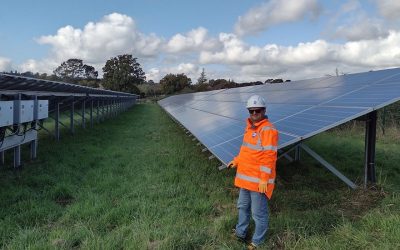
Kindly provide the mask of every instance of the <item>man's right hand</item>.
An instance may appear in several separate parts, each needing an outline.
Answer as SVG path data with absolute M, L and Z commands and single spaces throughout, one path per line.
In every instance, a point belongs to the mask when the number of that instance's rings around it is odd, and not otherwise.
M 227 166 L 229 168 L 236 168 L 237 166 L 236 162 L 234 162 L 233 160 L 229 162 Z

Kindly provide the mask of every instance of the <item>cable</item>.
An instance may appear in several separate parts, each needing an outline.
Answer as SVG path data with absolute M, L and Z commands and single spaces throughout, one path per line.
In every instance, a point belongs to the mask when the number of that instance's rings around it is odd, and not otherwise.
M 1 140 L 0 148 L 2 147 L 4 142 L 6 132 L 6 128 L 8 127 L 1 127 L 0 130 L 0 142 Z

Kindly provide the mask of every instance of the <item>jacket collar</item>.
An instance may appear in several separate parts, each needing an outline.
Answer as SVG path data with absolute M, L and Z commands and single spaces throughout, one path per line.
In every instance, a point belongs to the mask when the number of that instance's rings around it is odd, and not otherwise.
M 252 129 L 256 128 L 265 122 L 269 121 L 268 120 L 268 116 L 266 114 L 265 117 L 261 120 L 255 123 L 252 122 L 250 118 L 247 118 L 246 123 L 247 123 L 247 127 L 250 128 L 254 128 Z

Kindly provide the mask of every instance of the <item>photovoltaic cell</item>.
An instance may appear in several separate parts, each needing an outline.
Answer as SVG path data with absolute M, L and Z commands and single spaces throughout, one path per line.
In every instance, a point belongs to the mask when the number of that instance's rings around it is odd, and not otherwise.
M 332 77 L 326 77 L 275 84 L 260 85 L 187 94 L 172 96 L 159 101 L 160 106 L 185 127 L 222 162 L 226 164 L 239 152 L 248 113 L 245 107 L 247 99 L 252 95 L 257 94 L 263 96 L 267 101 L 267 114 L 270 120 L 279 131 L 279 149 L 305 139 L 373 111 L 400 100 L 400 68 L 390 69 Z

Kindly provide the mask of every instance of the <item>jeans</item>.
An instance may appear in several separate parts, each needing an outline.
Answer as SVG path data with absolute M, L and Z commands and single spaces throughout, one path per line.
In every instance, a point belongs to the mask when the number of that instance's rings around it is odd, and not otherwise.
M 250 220 L 250 210 L 253 219 L 255 223 L 255 228 L 254 233 L 252 238 L 252 242 L 257 245 L 261 244 L 264 241 L 268 227 L 268 209 L 267 196 L 263 193 L 251 191 L 241 188 L 240 191 L 238 200 L 237 207 L 239 211 L 239 217 L 238 222 L 236 226 L 236 233 L 238 237 L 245 238 Z

